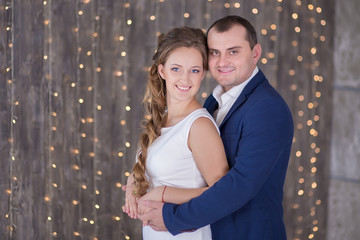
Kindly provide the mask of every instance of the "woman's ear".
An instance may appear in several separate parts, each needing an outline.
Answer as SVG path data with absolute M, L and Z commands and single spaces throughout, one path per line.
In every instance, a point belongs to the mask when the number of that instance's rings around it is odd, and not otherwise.
M 159 64 L 158 67 L 158 72 L 162 79 L 165 79 L 164 68 L 165 67 L 161 64 Z

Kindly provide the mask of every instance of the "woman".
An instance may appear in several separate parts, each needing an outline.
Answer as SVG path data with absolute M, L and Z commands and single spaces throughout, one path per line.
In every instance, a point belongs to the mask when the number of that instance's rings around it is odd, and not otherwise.
M 144 121 L 144 128 L 139 140 L 140 147 L 133 173 L 128 179 L 126 193 L 126 202 L 123 209 L 130 217 L 137 218 L 137 212 L 135 197 L 173 203 L 183 203 L 199 195 L 223 176 L 229 170 L 223 145 L 216 124 L 209 113 L 200 105 L 195 96 L 204 77 L 207 66 L 207 60 L 206 37 L 201 30 L 187 27 L 174 28 L 166 34 L 160 36 L 157 50 L 153 57 L 154 62 L 150 70 L 144 102 L 148 117 Z M 173 236 L 168 232 L 158 232 L 145 225 L 143 229 L 143 236 L 144 240 L 161 239 L 211 239 L 210 226 L 206 226 L 193 232 L 188 232 Z M 139 211 L 146 211 L 146 209 L 139 209 Z

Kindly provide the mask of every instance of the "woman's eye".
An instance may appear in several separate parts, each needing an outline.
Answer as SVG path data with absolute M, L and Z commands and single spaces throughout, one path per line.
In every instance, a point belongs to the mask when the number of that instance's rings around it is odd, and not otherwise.
M 199 73 L 201 71 L 197 69 L 193 69 L 192 72 L 193 73 Z
M 181 70 L 179 68 L 175 67 L 174 67 L 170 69 L 173 71 L 178 72 Z

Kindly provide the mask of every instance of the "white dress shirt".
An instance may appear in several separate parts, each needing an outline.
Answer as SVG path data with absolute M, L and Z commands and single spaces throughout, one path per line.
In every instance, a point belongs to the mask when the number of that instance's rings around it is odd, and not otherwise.
M 227 91 L 225 92 L 224 93 L 224 89 L 221 85 L 217 85 L 213 91 L 213 95 L 216 100 L 217 100 L 218 104 L 218 109 L 214 112 L 213 116 L 216 121 L 217 125 L 220 126 L 220 125 L 229 111 L 232 106 L 250 80 L 256 75 L 259 70 L 258 67 L 256 67 L 250 77 L 245 81 L 238 85 L 233 87 Z

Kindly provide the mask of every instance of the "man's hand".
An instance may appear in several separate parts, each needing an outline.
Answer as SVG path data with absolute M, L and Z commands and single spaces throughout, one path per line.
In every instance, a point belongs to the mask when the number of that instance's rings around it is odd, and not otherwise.
M 138 218 L 143 221 L 143 226 L 147 226 L 148 225 L 152 228 L 157 231 L 167 231 L 167 230 L 164 223 L 162 215 L 162 210 L 164 203 L 156 201 L 146 200 L 140 200 L 142 199 L 138 200 L 138 204 L 140 208 L 145 208 L 152 209 L 148 212 L 143 214 L 138 213 Z

